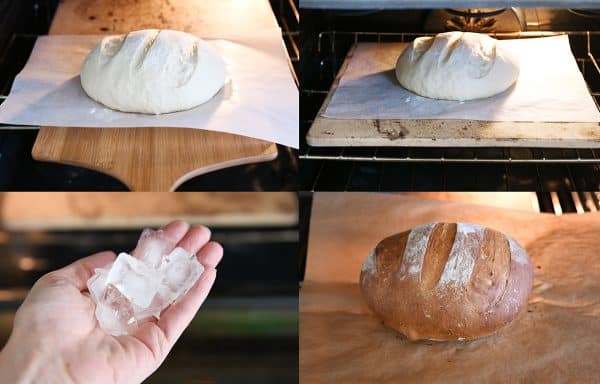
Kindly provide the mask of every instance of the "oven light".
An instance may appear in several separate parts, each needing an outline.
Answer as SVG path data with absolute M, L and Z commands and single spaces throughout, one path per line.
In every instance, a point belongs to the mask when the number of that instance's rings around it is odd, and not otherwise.
M 24 256 L 20 258 L 18 262 L 18 266 L 21 270 L 26 271 L 42 270 L 45 269 L 47 263 L 43 260 L 42 260 L 27 256 Z

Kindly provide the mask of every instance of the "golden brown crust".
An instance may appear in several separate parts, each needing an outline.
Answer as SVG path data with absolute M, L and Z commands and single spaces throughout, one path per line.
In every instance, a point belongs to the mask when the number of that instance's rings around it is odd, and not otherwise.
M 424 290 L 432 290 L 437 284 L 443 272 L 450 252 L 455 239 L 457 227 L 456 223 L 438 223 L 433 228 L 424 257 L 421 273 L 421 285 Z
M 383 239 L 376 247 L 371 260 L 376 268 L 363 268 L 360 279 L 362 292 L 369 307 L 389 326 L 401 332 L 411 339 L 453 340 L 458 339 L 472 339 L 492 333 L 512 321 L 525 305 L 532 285 L 533 268 L 525 252 L 516 242 L 500 232 L 476 225 L 460 223 L 432 223 Z

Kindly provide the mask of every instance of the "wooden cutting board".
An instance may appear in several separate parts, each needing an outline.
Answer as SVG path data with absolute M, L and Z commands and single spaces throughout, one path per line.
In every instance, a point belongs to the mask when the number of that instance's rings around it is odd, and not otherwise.
M 193 177 L 226 167 L 271 160 L 277 158 L 277 146 L 269 142 L 237 135 L 193 129 L 156 127 L 148 128 L 109 128 L 41 127 L 32 150 L 32 157 L 37 160 L 74 165 L 99 171 L 117 178 L 133 191 L 171 191 Z M 60 2 L 50 29 L 50 34 L 112 34 L 147 28 L 166 28 L 182 30 L 201 35 L 214 34 L 215 30 L 230 24 L 214 21 L 229 17 L 243 19 L 240 12 L 233 12 L 240 0 L 228 0 L 221 5 L 219 1 L 197 3 L 183 0 L 158 0 L 144 1 L 144 4 L 120 0 L 65 0 Z M 256 28 L 266 27 L 275 22 L 273 15 L 268 16 L 268 2 L 261 0 L 256 0 L 251 3 L 257 10 L 248 9 L 244 14 L 245 21 L 241 28 L 249 30 L 256 24 Z
M 438 201 L 394 194 L 372 193 L 315 193 L 309 232 L 306 276 L 299 297 L 299 366 L 301 383 L 343 382 L 428 383 L 482 383 L 597 382 L 600 359 L 600 301 L 600 263 L 597 238 L 600 230 L 600 213 L 572 214 L 557 216 L 520 210 L 444 201 Z M 456 221 L 480 223 L 511 235 L 527 250 L 535 267 L 534 285 L 527 307 L 511 325 L 490 336 L 474 341 L 440 342 L 411 342 L 399 333 L 383 325 L 366 305 L 362 297 L 358 282 L 362 263 L 373 246 L 384 237 L 432 221 Z M 507 201 L 516 197 L 506 194 Z
M 365 146 L 410 147 L 420 146 L 435 147 L 522 147 L 557 148 L 600 148 L 600 123 L 568 122 L 530 122 L 484 121 L 448 119 L 338 119 L 325 117 L 324 114 L 358 46 L 371 43 L 359 43 L 351 48 L 327 96 L 306 136 L 307 143 L 312 146 Z M 379 43 L 373 54 L 373 60 L 380 60 L 392 51 L 401 51 L 408 43 Z

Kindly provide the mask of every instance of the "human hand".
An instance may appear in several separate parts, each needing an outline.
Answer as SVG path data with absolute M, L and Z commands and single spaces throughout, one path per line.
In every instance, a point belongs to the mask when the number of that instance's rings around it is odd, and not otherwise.
M 171 238 L 176 245 L 196 254 L 205 271 L 188 293 L 163 311 L 159 320 L 153 319 L 140 325 L 131 335 L 113 336 L 100 329 L 94 314 L 95 305 L 87 291 L 86 282 L 94 273 L 94 269 L 106 266 L 116 258 L 115 252 L 102 252 L 79 260 L 61 269 L 48 273 L 37 281 L 16 313 L 12 333 L 0 356 L 1 382 L 22 383 L 139 383 L 158 368 L 206 298 L 216 278 L 216 267 L 223 255 L 222 247 L 218 243 L 210 242 L 210 231 L 205 227 L 191 227 L 183 221 L 173 221 L 163 228 L 165 235 Z

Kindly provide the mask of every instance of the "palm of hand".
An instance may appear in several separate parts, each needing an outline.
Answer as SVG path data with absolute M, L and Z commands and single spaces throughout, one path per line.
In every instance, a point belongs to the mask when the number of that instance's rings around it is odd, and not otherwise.
M 45 345 L 51 345 L 62 358 L 57 363 L 61 364 L 67 375 L 77 382 L 88 382 L 92 379 L 99 383 L 128 382 L 141 381 L 142 377 L 134 377 L 137 372 L 152 372 L 161 362 L 160 345 L 146 345 L 134 335 L 113 336 L 103 331 L 99 326 L 94 314 L 95 306 L 90 298 L 68 282 L 50 275 L 41 280 L 41 286 L 35 286 L 23 307 L 19 312 L 16 323 L 33 334 L 44 336 L 38 341 Z M 37 309 L 43 307 L 43 312 Z

